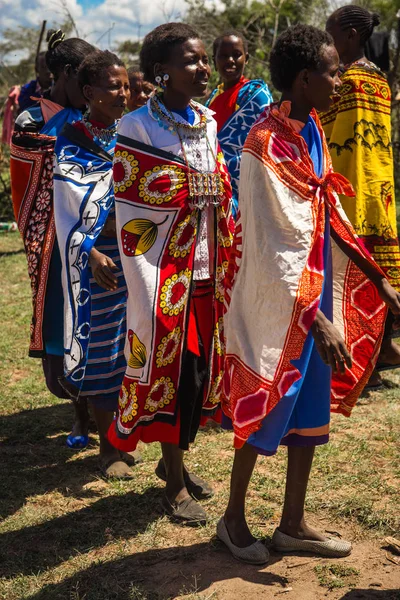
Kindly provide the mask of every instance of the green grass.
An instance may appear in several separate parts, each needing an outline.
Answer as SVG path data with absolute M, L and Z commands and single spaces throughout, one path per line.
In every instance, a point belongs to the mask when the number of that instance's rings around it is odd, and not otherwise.
M 355 588 L 359 574 L 358 569 L 341 564 L 328 564 L 326 565 L 316 565 L 313 570 L 316 574 L 320 585 L 331 590 L 338 588 L 342 588 L 346 586 Z
M 31 304 L 25 259 L 18 234 L 0 235 L 0 302 L 2 333 L 0 337 L 1 469 L 0 517 L 0 600 L 166 600 L 170 598 L 201 599 L 218 599 L 220 593 L 208 590 L 213 580 L 223 586 L 225 580 L 238 578 L 238 568 L 252 582 L 285 585 L 285 578 L 268 569 L 266 573 L 250 572 L 231 560 L 214 539 L 216 523 L 226 505 L 233 454 L 231 433 L 215 429 L 202 430 L 187 459 L 188 465 L 214 484 L 215 496 L 203 504 L 210 517 L 208 525 L 198 530 L 178 528 L 160 514 L 159 503 L 163 486 L 153 472 L 160 453 L 157 445 L 142 447 L 144 463 L 135 468 L 135 478 L 128 482 L 107 482 L 100 478 L 97 466 L 98 438 L 92 434 L 88 450 L 74 453 L 64 443 L 72 422 L 72 408 L 69 402 L 56 400 L 45 388 L 40 361 L 27 358 Z M 311 517 L 339 532 L 342 526 L 353 528 L 358 537 L 372 539 L 395 534 L 400 530 L 400 517 L 398 508 L 400 464 L 398 437 L 400 426 L 399 377 L 392 373 L 387 376 L 387 391 L 362 398 L 351 419 L 334 416 L 331 443 L 317 450 L 306 507 Z M 282 448 L 275 458 L 259 460 L 249 491 L 248 514 L 252 531 L 268 540 L 279 520 L 284 488 L 286 453 Z M 325 569 L 316 575 L 326 578 L 336 577 L 348 587 L 355 577 L 334 573 Z

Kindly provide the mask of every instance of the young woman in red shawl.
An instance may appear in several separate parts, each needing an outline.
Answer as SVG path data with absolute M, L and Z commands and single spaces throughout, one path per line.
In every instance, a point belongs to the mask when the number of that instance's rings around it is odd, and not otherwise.
M 212 93 L 206 105 L 214 111 L 214 117 L 217 122 L 218 139 L 231 177 L 233 207 L 235 217 L 238 209 L 238 187 L 240 163 L 243 146 L 251 127 L 263 111 L 273 100 L 267 85 L 263 80 L 249 80 L 245 78 L 244 71 L 249 58 L 247 41 L 241 33 L 236 31 L 229 31 L 215 39 L 213 46 L 213 56 L 214 64 L 221 78 L 221 83 Z

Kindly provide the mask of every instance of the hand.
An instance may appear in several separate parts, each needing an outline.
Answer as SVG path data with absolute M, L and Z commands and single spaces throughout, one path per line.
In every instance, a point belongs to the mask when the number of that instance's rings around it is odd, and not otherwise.
M 335 327 L 332 322 L 328 320 L 322 312 L 318 310 L 313 324 L 311 330 L 315 343 L 317 349 L 324 363 L 329 365 L 334 373 L 344 373 L 346 364 L 348 368 L 352 368 L 352 360 L 344 341 Z
M 118 270 L 118 268 L 115 264 L 112 259 L 108 257 L 94 248 L 92 248 L 89 258 L 89 264 L 91 268 L 93 276 L 97 284 L 107 290 L 110 291 L 116 290 L 118 282 L 117 278 L 112 271 Z
M 380 297 L 386 304 L 390 309 L 394 315 L 400 315 L 400 295 L 390 284 L 386 278 L 382 277 L 382 278 L 376 285 Z M 399 321 L 396 319 L 396 323 Z

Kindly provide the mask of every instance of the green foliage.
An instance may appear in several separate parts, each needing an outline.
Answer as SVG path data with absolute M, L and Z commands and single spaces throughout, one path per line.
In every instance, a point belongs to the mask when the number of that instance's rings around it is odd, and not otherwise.
M 0 96 L 5 96 L 9 88 L 13 85 L 22 84 L 34 78 L 35 74 L 35 60 L 41 27 L 29 27 L 19 26 L 14 29 L 8 28 L 1 30 L 2 41 L 0 43 Z M 58 24 L 53 24 L 51 28 L 61 28 L 68 35 L 72 32 L 73 26 L 72 22 L 68 19 L 64 23 Z M 15 56 L 22 56 L 16 64 L 15 62 Z M 41 49 L 45 49 L 45 37 Z
M 126 40 L 117 46 L 117 53 L 125 63 L 127 67 L 134 66 L 138 66 L 139 60 L 139 55 L 141 44 L 139 41 L 134 41 Z

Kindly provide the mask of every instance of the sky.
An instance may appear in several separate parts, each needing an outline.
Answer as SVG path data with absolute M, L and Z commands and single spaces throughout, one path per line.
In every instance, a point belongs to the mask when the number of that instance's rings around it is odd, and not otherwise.
M 103 49 L 111 47 L 126 39 L 136 40 L 144 35 L 154 27 L 163 22 L 179 19 L 185 11 L 185 0 L 0 0 L 1 9 L 0 38 L 2 29 L 23 26 L 35 26 L 39 27 L 44 19 L 48 20 L 47 27 L 65 21 L 65 9 L 62 4 L 67 7 L 75 21 L 80 36 Z M 7 55 L 4 60 L 9 63 L 13 63 L 13 56 Z

